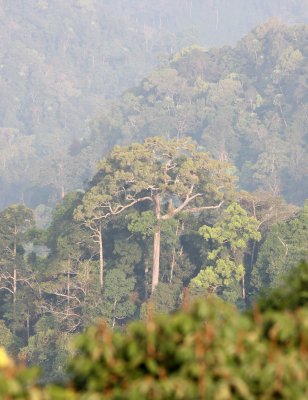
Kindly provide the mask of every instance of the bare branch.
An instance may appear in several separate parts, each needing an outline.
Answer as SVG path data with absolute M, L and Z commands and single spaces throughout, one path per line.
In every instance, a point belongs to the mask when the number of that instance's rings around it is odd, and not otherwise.
M 288 252 L 288 246 L 278 235 L 278 238 L 282 245 L 284 246 L 285 250 L 285 258 L 287 256 Z
M 92 221 L 99 222 L 106 219 L 111 216 L 119 215 L 120 214 L 127 209 L 137 204 L 138 203 L 145 201 L 153 201 L 152 197 L 148 196 L 146 196 L 139 198 L 135 199 L 131 198 L 129 203 L 125 205 L 119 204 L 114 207 L 114 209 L 110 203 L 104 203 L 100 205 L 101 206 L 96 208 L 106 209 L 106 213 L 105 214 L 101 213 L 97 216 L 91 218 L 90 222 L 87 220 L 83 222 L 83 225 L 89 228 L 94 234 L 95 235 L 98 229 L 96 225 L 91 224 Z
M 49 294 L 57 296 L 66 298 L 70 299 L 75 300 L 80 304 L 81 303 L 80 299 L 79 299 L 75 296 L 67 295 L 62 293 L 56 292 L 49 292 L 45 290 L 43 291 L 47 294 Z
M 3 286 L 4 287 L 0 287 L 0 290 L 6 290 L 10 292 L 11 294 L 15 294 L 13 293 L 15 292 L 7 287 Z
M 213 209 L 217 209 L 221 207 L 224 202 L 225 201 L 221 201 L 218 205 L 212 206 L 195 207 L 195 208 L 186 209 L 185 212 L 190 213 L 195 213 L 200 212 L 206 210 Z

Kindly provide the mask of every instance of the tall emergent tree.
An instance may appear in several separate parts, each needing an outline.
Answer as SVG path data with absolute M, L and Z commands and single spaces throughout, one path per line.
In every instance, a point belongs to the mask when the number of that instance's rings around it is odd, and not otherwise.
M 206 210 L 218 208 L 223 204 L 226 194 L 233 190 L 234 178 L 231 173 L 229 164 L 212 159 L 208 153 L 198 151 L 195 144 L 188 138 L 167 140 L 162 137 L 153 137 L 145 140 L 144 144 L 135 144 L 125 147 L 115 147 L 108 157 L 100 162 L 98 171 L 92 182 L 92 188 L 85 194 L 82 205 L 75 212 L 75 218 L 82 221 L 91 229 L 95 229 L 95 240 L 99 241 L 99 246 L 102 247 L 102 238 L 96 232 L 100 232 L 102 222 L 115 215 L 119 214 L 141 202 L 146 204 L 154 211 L 156 222 L 154 232 L 153 263 L 152 276 L 152 292 L 156 287 L 159 281 L 160 257 L 161 222 L 168 220 L 180 213 L 196 213 Z M 101 266 L 101 286 L 103 282 L 103 271 Z M 100 257 L 102 263 L 102 248 Z
M 34 219 L 32 210 L 28 209 L 23 205 L 18 204 L 16 205 L 12 205 L 0 213 L 0 290 L 3 290 L 7 292 L 12 296 L 13 308 L 13 318 L 15 323 L 15 316 L 17 296 L 17 292 L 21 285 L 31 285 L 31 274 L 27 267 L 24 257 L 25 252 L 23 246 L 26 240 L 26 233 L 34 224 Z

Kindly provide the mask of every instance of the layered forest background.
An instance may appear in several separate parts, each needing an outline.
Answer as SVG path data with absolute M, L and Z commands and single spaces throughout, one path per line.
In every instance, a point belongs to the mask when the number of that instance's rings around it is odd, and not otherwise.
M 305 27 L 283 27 L 275 20 L 250 34 L 233 48 L 225 47 L 206 52 L 197 49 L 181 58 L 169 60 L 178 50 L 196 43 L 207 49 L 211 46 L 234 44 L 247 32 L 260 23 L 275 15 L 289 22 L 308 22 L 307 1 L 287 1 L 239 0 L 231 2 L 219 0 L 125 1 L 72 0 L 64 1 L 2 0 L 1 5 L 1 58 L 0 69 L 2 97 L 0 106 L 1 116 L 1 143 L 0 147 L 1 183 L 0 208 L 14 202 L 22 202 L 34 208 L 41 204 L 51 207 L 69 190 L 83 187 L 83 182 L 92 175 L 97 162 L 114 144 L 140 137 L 139 128 L 143 136 L 173 132 L 189 133 L 210 151 L 221 152 L 225 150 L 243 173 L 243 180 L 247 183 L 253 173 L 248 160 L 260 164 L 261 176 L 269 168 L 270 148 L 281 146 L 284 157 L 275 161 L 278 172 L 289 166 L 286 161 L 290 132 L 296 130 L 296 141 L 292 156 L 291 175 L 287 185 L 292 184 L 294 171 L 305 152 L 301 147 L 305 88 Z M 117 96 L 125 90 L 135 86 L 158 65 L 163 66 L 148 79 L 157 92 L 152 93 L 142 85 L 136 99 L 142 103 L 142 110 L 132 103 L 120 112 Z M 206 136 L 212 129 L 214 137 L 223 130 L 225 136 L 214 146 Z M 302 185 L 298 184 L 289 189 L 294 201 L 300 201 L 305 194 L 296 193 Z M 179 97 L 176 104 L 163 104 L 162 100 L 175 95 Z M 246 152 L 242 148 L 246 129 L 249 134 Z M 136 117 L 136 130 L 132 126 L 123 134 L 122 126 L 134 125 Z M 223 97 L 210 95 L 217 88 L 222 92 Z M 281 123 L 288 126 L 283 138 L 276 133 L 285 129 Z M 172 127 L 166 119 L 165 114 L 172 114 Z M 276 135 L 264 143 L 263 136 L 268 137 L 274 131 Z M 302 167 L 296 177 L 296 183 L 302 179 Z M 233 136 L 227 147 L 222 141 L 229 142 L 228 134 Z M 160 96 L 160 102 L 153 105 L 156 96 Z M 202 102 L 206 103 L 208 110 L 203 110 Z M 225 122 L 220 120 L 227 110 Z M 116 100 L 116 105 L 110 104 L 111 99 Z M 97 131 L 98 120 L 102 124 Z
M 192 0 L 152 1 L 101 1 L 91 0 L 45 1 L 1 0 L 1 40 L 0 83 L 3 94 L 0 105 L 0 254 L 1 342 L 14 357 L 42 366 L 48 379 L 62 379 L 64 362 L 71 351 L 70 343 L 73 337 L 102 316 L 113 330 L 125 330 L 128 321 L 147 318 L 149 303 L 156 313 L 167 313 L 180 307 L 188 292 L 191 299 L 213 293 L 243 310 L 251 306 L 262 290 L 279 285 L 284 274 L 308 256 L 307 242 L 308 238 L 308 130 L 307 82 L 308 70 L 308 4 L 304 1 L 231 1 L 196 1 Z

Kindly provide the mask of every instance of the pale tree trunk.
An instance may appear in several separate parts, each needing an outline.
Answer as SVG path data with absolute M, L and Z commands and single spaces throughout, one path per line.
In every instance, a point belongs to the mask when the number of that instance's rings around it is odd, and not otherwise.
M 169 282 L 171 285 L 173 277 L 174 269 L 176 262 L 176 247 L 174 246 L 172 254 L 172 257 L 171 268 Z M 176 239 L 179 235 L 179 222 L 177 223 L 176 232 Z
M 27 344 L 29 344 L 30 332 L 30 313 L 28 309 L 27 314 L 26 322 L 27 330 Z
M 155 229 L 154 238 L 153 260 L 152 283 L 152 292 L 155 292 L 154 291 L 157 286 L 159 282 L 159 278 L 160 258 L 160 246 L 161 230 L 159 225 L 157 225 Z
M 241 283 L 242 295 L 242 299 L 245 303 L 246 301 L 246 296 L 245 279 L 245 269 L 244 269 L 241 276 Z M 234 251 L 233 254 L 236 265 L 242 264 L 244 267 L 244 255 L 241 255 Z
M 246 301 L 246 296 L 245 281 L 245 273 L 242 273 L 242 297 L 243 301 Z
M 69 311 L 70 303 L 70 270 L 68 270 L 67 273 L 67 308 Z
M 15 312 L 15 308 L 17 289 L 17 240 L 16 238 L 17 234 L 17 230 L 15 226 L 15 232 L 13 253 L 14 262 L 13 277 L 13 296 L 14 310 L 14 314 Z
M 116 311 L 117 301 L 116 298 L 114 302 L 113 315 L 112 326 L 112 330 L 114 329 L 116 322 Z
M 61 187 L 61 198 L 62 200 L 65 196 L 65 188 L 63 184 Z
M 161 237 L 160 218 L 161 209 L 160 208 L 160 196 L 156 195 L 154 198 L 155 207 L 155 211 L 158 223 L 155 229 L 154 235 L 153 254 L 153 261 L 152 282 L 152 293 L 153 293 L 159 282 L 160 257 L 160 241 Z
M 85 277 L 86 281 L 85 288 L 85 298 L 86 298 L 88 293 L 89 277 L 89 266 L 87 262 L 85 264 Z
M 102 230 L 101 226 L 100 226 L 98 234 L 99 244 L 99 252 L 100 268 L 99 279 L 100 283 L 100 287 L 103 288 L 104 279 L 103 275 L 104 271 L 104 262 L 103 245 Z
M 172 253 L 172 259 L 171 266 L 170 275 L 169 282 L 171 285 L 173 277 L 174 269 L 176 258 L 176 249 L 174 246 Z
M 16 237 L 17 235 L 17 231 L 15 227 L 14 249 L 13 250 L 14 263 L 13 276 L 13 318 L 14 320 L 13 333 L 15 333 L 15 331 L 16 325 L 15 327 L 16 319 L 16 307 L 17 287 L 17 241 Z
M 16 266 L 14 266 L 13 277 L 13 302 L 15 305 L 16 301 L 17 287 L 17 270 Z
M 189 15 L 191 19 L 192 16 L 193 2 L 193 0 L 190 0 L 189 3 Z

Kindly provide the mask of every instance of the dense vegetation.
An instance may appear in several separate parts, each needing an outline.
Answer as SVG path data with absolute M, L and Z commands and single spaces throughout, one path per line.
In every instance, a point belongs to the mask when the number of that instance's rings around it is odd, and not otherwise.
M 192 44 L 199 36 L 189 28 L 197 26 L 203 46 L 223 39 L 231 16 L 227 2 L 178 0 L 167 1 L 101 1 L 95 0 L 41 1 L 2 0 L 0 18 L 3 24 L 2 59 L 0 66 L 0 83 L 5 95 L 0 102 L 1 125 L 0 136 L 0 347 L 0 394 L 8 398 L 51 399 L 86 399 L 307 398 L 306 364 L 307 265 L 299 262 L 308 258 L 308 144 L 307 121 L 308 27 L 303 24 L 288 26 L 274 18 L 254 29 L 234 46 L 208 49 Z M 246 9 L 240 0 L 236 2 L 245 20 L 229 38 L 237 37 L 247 24 L 272 13 L 278 5 L 283 16 L 306 22 L 307 8 L 301 1 L 294 1 L 291 13 L 286 1 L 254 2 Z M 17 367 L 4 350 L 19 363 L 43 368 L 39 386 L 35 383 L 36 369 Z M 208 301 L 198 302 L 187 312 L 189 301 L 206 297 Z M 278 289 L 289 272 L 289 285 Z M 77 353 L 72 344 L 76 335 L 87 331 L 77 339 Z M 59 386 L 48 386 L 51 380 L 60 382 Z M 186 311 L 167 316 L 182 307 Z M 213 32 L 221 31 L 221 36 L 214 39 Z M 74 359 L 66 370 L 67 359 Z M 204 14 L 210 23 L 204 25 Z
M 137 1 L 127 0 L 68 0 L 64 2 L 59 0 L 1 0 L 1 40 L 0 83 L 3 94 L 0 104 L 0 181 L 2 189 L 0 196 L 0 209 L 14 202 L 23 202 L 33 208 L 39 206 L 36 214 L 46 219 L 51 207 L 68 191 L 83 186 L 83 181 L 92 175 L 96 163 L 116 142 L 122 144 L 132 139 L 126 127 L 137 125 L 143 135 L 164 133 L 170 118 L 158 119 L 162 112 L 178 115 L 173 129 L 203 137 L 202 142 L 211 152 L 213 145 L 204 140 L 214 125 L 215 132 L 227 126 L 230 120 L 235 122 L 226 131 L 232 138 L 229 148 L 224 149 L 222 141 L 219 149 L 229 152 L 232 160 L 242 168 L 251 154 L 254 165 L 261 150 L 267 154 L 272 144 L 266 143 L 266 149 L 256 149 L 259 138 L 246 153 L 237 132 L 258 132 L 258 138 L 272 131 L 280 130 L 280 124 L 288 124 L 286 135 L 299 131 L 297 141 L 301 145 L 303 119 L 299 116 L 307 114 L 302 96 L 305 89 L 305 37 L 300 28 L 274 27 L 266 34 L 261 33 L 269 28 L 260 28 L 258 32 L 248 36 L 235 50 L 227 47 L 206 54 L 195 52 L 185 55 L 180 63 L 168 62 L 168 57 L 181 48 L 196 43 L 205 46 L 234 42 L 250 29 L 275 14 L 293 22 L 307 22 L 307 3 L 300 0 L 281 0 L 277 1 L 257 0 L 220 1 L 160 0 Z M 149 87 L 136 102 L 128 99 L 125 110 L 107 106 L 106 102 L 139 82 L 159 63 L 170 67 L 150 77 L 150 86 L 162 78 L 158 93 L 149 93 Z M 300 164 L 305 151 L 295 150 L 292 156 L 292 172 Z M 269 156 L 263 156 L 257 165 L 262 178 L 267 173 Z M 159 104 L 151 111 L 150 102 L 163 91 L 168 103 Z M 220 92 L 226 92 L 221 100 L 206 94 L 214 91 L 219 79 Z M 101 114 L 101 110 L 108 114 L 100 119 L 101 130 L 91 122 L 96 114 Z M 224 108 L 223 113 L 227 112 L 226 123 L 221 122 L 221 115 L 212 111 L 218 106 Z M 251 173 L 250 165 L 245 165 L 243 182 L 247 182 Z M 285 96 L 295 73 L 298 77 L 291 85 L 291 99 Z M 290 105 L 292 101 L 303 103 L 296 113 Z M 277 161 L 278 168 L 286 168 L 284 158 Z M 293 188 L 295 201 L 303 195 L 295 193 L 300 184 Z M 168 102 L 170 96 L 181 96 L 173 104 Z M 173 93 L 173 84 L 179 84 L 178 92 Z M 170 85 L 163 89 L 165 79 L 170 79 Z M 245 115 L 252 110 L 258 117 Z M 304 179 L 299 171 L 296 182 Z M 293 173 L 288 180 L 289 186 L 293 181 Z M 208 115 L 203 115 L 207 102 Z M 230 100 L 228 111 L 224 104 Z M 186 109 L 185 116 L 181 110 L 182 105 Z M 150 123 L 150 128 L 139 124 Z M 238 121 L 242 112 L 244 117 Z
M 307 108 L 308 34 L 307 25 L 287 27 L 275 19 L 257 28 L 239 42 L 235 48 L 227 47 L 207 51 L 193 47 L 176 54 L 166 66 L 154 72 L 137 87 L 124 93 L 121 100 L 111 106 L 97 121 L 97 131 L 98 141 L 105 143 L 111 139 L 118 138 L 117 143 L 129 142 L 158 134 L 181 137 L 189 135 L 218 159 L 231 161 L 237 168 L 241 187 L 251 190 L 261 188 L 275 195 L 283 194 L 288 201 L 301 204 L 308 196 L 307 177 L 307 123 L 308 119 Z
M 129 320 L 145 318 L 148 301 L 152 302 L 155 312 L 167 313 L 179 307 L 187 290 L 193 298 L 213 293 L 245 310 L 262 289 L 279 285 L 282 274 L 291 269 L 302 259 L 308 258 L 307 242 L 308 236 L 308 203 L 301 209 L 288 205 L 268 192 L 249 193 L 236 190 L 234 168 L 228 163 L 211 158 L 209 154 L 201 150 L 188 138 L 167 140 L 160 137 L 153 137 L 140 144 L 114 148 L 101 162 L 87 192 L 70 192 L 54 211 L 51 225 L 45 230 L 36 228 L 32 211 L 22 205 L 11 205 L 0 213 L 1 344 L 7 347 L 12 354 L 28 363 L 41 365 L 49 379 L 63 376 L 63 366 L 70 351 L 69 344 L 75 334 L 82 331 L 102 316 L 113 329 L 124 329 Z
M 1 59 L 0 63 L 1 91 L 7 95 L 2 97 L 0 104 L 1 125 L 0 130 L 0 181 L 3 188 L 0 198 L 0 208 L 14 201 L 24 201 L 31 206 L 55 204 L 67 190 L 81 186 L 97 159 L 97 155 L 86 150 L 79 154 L 88 142 L 89 122 L 107 99 L 113 98 L 124 90 L 140 81 L 158 62 L 160 56 L 192 43 L 192 38 L 183 33 L 183 37 L 172 35 L 165 29 L 156 28 L 153 32 L 150 26 L 137 21 L 136 17 L 128 12 L 131 1 L 69 0 L 39 0 L 2 0 L 0 13 L 1 29 Z
M 0 348 L 0 397 L 5 400 L 16 399 L 58 400 L 63 399 L 122 399 L 132 400 L 137 399 L 177 400 L 184 399 L 222 399 L 306 399 L 308 394 L 307 381 L 308 367 L 307 350 L 308 346 L 307 325 L 307 299 L 308 265 L 302 263 L 288 278 L 283 286 L 271 292 L 256 305 L 253 310 L 243 314 L 212 297 L 189 306 L 188 299 L 184 299 L 184 310 L 171 316 L 154 316 L 150 304 L 147 309 L 147 321 L 131 324 L 124 333 L 114 333 L 102 322 L 77 338 L 76 347 L 77 352 L 69 365 L 70 381 L 67 387 L 54 385 L 43 388 L 35 385 L 36 371 L 16 368 L 4 351 Z

